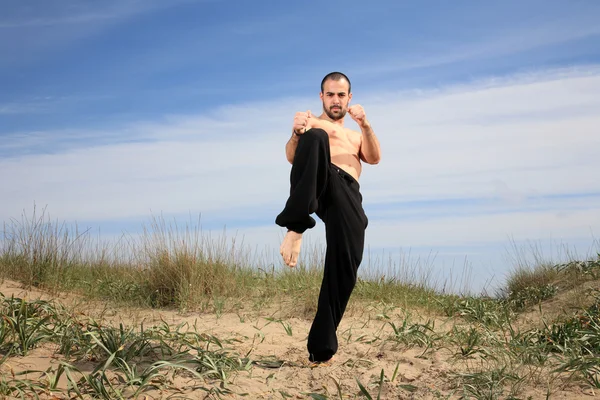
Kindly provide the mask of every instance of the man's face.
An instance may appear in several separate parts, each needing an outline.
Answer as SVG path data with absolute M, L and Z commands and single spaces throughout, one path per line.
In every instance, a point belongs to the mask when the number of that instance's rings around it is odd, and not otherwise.
M 328 80 L 324 83 L 323 92 L 319 94 L 323 104 L 323 110 L 333 121 L 338 120 L 344 117 L 347 111 L 349 102 L 353 94 L 349 93 L 349 83 L 344 79 L 339 80 Z

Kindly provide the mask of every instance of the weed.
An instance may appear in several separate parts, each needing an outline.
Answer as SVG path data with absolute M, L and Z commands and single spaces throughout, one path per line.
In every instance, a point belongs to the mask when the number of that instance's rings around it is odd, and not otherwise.
M 20 398 L 24 400 L 26 398 L 39 398 L 37 393 L 43 391 L 44 387 L 39 383 L 30 379 L 22 378 L 24 379 L 18 379 L 22 376 L 35 371 L 23 371 L 13 374 L 12 379 L 7 379 L 5 375 L 0 376 L 0 396 L 3 398 Z
M 12 346 L 15 351 L 23 356 L 27 355 L 28 351 L 50 337 L 52 333 L 45 327 L 51 316 L 40 313 L 40 306 L 42 302 L 29 303 L 22 299 L 16 299 L 13 297 L 4 301 L 6 315 L 3 315 L 3 331 L 2 335 L 5 336 L 4 346 Z M 14 342 L 7 342 L 6 338 L 9 334 L 13 337 Z
M 292 327 L 290 323 L 281 319 L 277 319 L 273 317 L 267 317 L 265 319 L 270 322 L 268 323 L 276 322 L 280 324 L 281 324 L 284 329 L 284 330 L 288 336 L 292 336 L 293 335 L 293 331 Z
M 504 394 L 506 390 L 506 386 L 510 387 L 509 396 L 514 396 L 518 386 L 522 381 L 521 377 L 514 373 L 507 371 L 507 367 L 486 371 L 467 373 L 455 374 L 461 383 L 463 394 L 461 398 L 466 399 L 500 399 L 500 396 Z
M 481 332 L 476 327 L 471 327 L 465 331 L 454 326 L 452 332 L 450 341 L 459 347 L 459 352 L 454 354 L 453 357 L 458 358 L 471 358 L 475 355 L 479 354 L 484 355 L 490 355 L 484 345 Z
M 396 324 L 392 321 L 387 322 L 391 327 L 393 331 L 391 336 L 386 340 L 393 342 L 398 345 L 402 345 L 408 348 L 415 346 L 429 348 L 432 346 L 437 339 L 434 334 L 434 323 L 430 321 L 424 324 L 410 322 L 410 317 L 407 315 L 400 325 L 396 326 Z
M 380 381 L 376 382 L 377 386 L 378 386 L 378 390 L 376 399 L 379 400 L 381 399 L 381 397 L 383 386 L 385 376 L 384 375 L 384 370 L 382 369 L 380 373 L 379 380 Z M 369 400 L 373 400 L 372 396 L 358 378 L 356 378 L 356 381 L 363 396 L 367 398 Z
M 490 327 L 501 327 L 506 323 L 515 317 L 514 312 L 507 307 L 505 302 L 495 299 L 482 297 L 480 298 L 468 296 L 461 298 L 447 298 L 444 302 L 440 302 L 446 315 L 450 317 L 461 317 L 470 322 L 477 322 Z

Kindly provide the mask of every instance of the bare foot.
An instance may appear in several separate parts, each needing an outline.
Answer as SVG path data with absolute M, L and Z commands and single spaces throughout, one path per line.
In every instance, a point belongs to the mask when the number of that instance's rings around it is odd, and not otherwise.
M 302 239 L 302 234 L 289 230 L 284 238 L 282 243 L 280 247 L 280 253 L 282 256 L 285 263 L 290 267 L 295 267 L 297 263 L 300 251 Z

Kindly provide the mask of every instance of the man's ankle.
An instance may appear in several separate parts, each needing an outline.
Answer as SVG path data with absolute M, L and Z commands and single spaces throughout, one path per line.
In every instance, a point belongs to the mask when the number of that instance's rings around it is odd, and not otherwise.
M 297 232 L 290 229 L 288 229 L 287 232 L 289 235 L 290 233 L 295 236 L 302 237 L 302 233 Z

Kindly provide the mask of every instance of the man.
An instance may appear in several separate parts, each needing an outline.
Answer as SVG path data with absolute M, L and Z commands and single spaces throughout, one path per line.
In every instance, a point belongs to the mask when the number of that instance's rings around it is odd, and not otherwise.
M 296 265 L 300 251 L 303 232 L 315 226 L 316 222 L 310 214 L 315 213 L 324 222 L 326 231 L 326 252 L 323 279 L 319 296 L 317 312 L 309 333 L 307 346 L 311 362 L 320 363 L 329 361 L 337 351 L 338 345 L 336 332 L 357 279 L 357 271 L 363 256 L 365 230 L 368 224 L 368 219 L 364 212 L 358 180 L 362 171 L 361 162 L 376 164 L 380 162 L 380 146 L 362 106 L 358 105 L 349 106 L 352 97 L 350 81 L 347 76 L 339 72 L 332 72 L 324 77 L 321 83 L 320 97 L 322 101 L 323 111 L 317 118 L 308 111 L 296 113 L 293 124 L 293 133 L 286 145 L 286 157 L 292 165 L 290 179 L 290 195 L 283 210 L 276 218 L 276 224 L 288 229 L 280 248 L 280 252 L 286 264 L 292 268 Z M 360 132 L 343 127 L 347 112 L 358 125 Z

